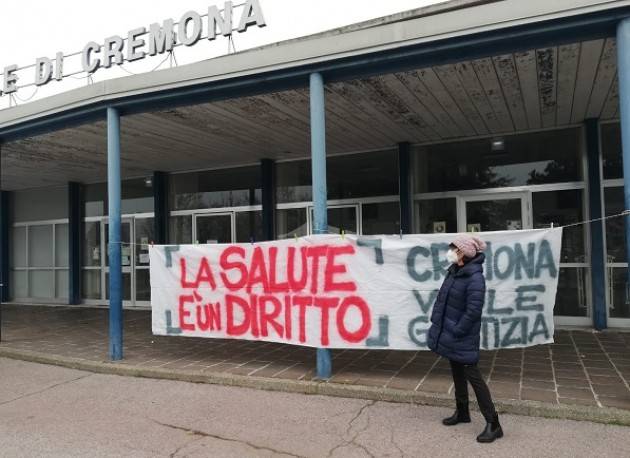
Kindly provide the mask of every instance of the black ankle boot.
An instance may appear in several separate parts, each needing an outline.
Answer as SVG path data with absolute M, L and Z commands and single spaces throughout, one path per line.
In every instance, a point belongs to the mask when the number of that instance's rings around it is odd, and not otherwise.
M 455 425 L 459 423 L 470 423 L 471 421 L 469 411 L 469 407 L 468 403 L 457 403 L 455 412 L 452 416 L 447 418 L 443 419 L 442 423 L 447 426 L 451 426 Z
M 487 424 L 483 432 L 477 437 L 477 441 L 481 443 L 490 443 L 499 438 L 503 437 L 503 433 L 502 428 L 499 422 L 497 413 L 495 414 L 493 420 Z

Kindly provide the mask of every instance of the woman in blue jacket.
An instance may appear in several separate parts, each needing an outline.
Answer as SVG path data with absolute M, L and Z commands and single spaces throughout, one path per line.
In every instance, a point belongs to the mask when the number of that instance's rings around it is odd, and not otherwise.
M 456 237 L 450 245 L 446 259 L 451 263 L 434 305 L 428 337 L 428 345 L 431 350 L 450 361 L 455 390 L 456 410 L 452 416 L 443 420 L 443 424 L 448 426 L 470 422 L 467 382 L 472 385 L 481 411 L 487 423 L 485 430 L 476 438 L 480 442 L 491 442 L 504 435 L 488 388 L 477 366 L 479 359 L 481 318 L 485 297 L 485 281 L 483 270 L 485 243 L 477 237 L 464 234 Z

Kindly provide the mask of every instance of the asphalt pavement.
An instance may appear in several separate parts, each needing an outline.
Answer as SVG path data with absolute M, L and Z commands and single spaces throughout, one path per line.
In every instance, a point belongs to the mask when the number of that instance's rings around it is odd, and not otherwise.
M 475 436 L 483 427 L 483 421 L 476 411 L 472 423 L 449 428 L 442 426 L 440 420 L 451 412 L 443 408 L 267 391 L 183 382 L 103 375 L 51 366 L 0 358 L 0 457 L 239 457 L 459 457 L 551 457 L 630 456 L 630 428 L 620 426 L 506 415 L 501 418 L 505 433 L 505 438 L 488 445 L 476 443 Z

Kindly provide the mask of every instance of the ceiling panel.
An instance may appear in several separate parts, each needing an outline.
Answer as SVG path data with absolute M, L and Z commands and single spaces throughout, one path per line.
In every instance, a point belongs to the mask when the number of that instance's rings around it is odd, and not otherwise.
M 329 84 L 325 87 L 326 103 L 327 149 L 330 154 L 395 147 L 398 142 L 422 143 L 465 137 L 498 134 L 581 123 L 587 118 L 618 118 L 618 92 L 615 39 L 611 38 L 494 56 L 446 65 Z M 257 163 L 261 158 L 284 159 L 308 157 L 310 149 L 308 89 L 293 90 L 122 117 L 121 125 L 122 177 L 146 176 L 154 171 L 181 171 Z M 2 145 L 2 188 L 8 190 L 64 184 L 69 181 L 96 182 L 106 180 L 106 129 L 103 121 Z

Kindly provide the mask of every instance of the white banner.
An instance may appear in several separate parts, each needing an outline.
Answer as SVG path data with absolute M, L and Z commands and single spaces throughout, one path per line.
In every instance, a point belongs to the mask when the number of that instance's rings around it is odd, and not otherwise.
M 416 350 L 425 348 L 432 307 L 448 267 L 445 254 L 454 234 L 428 234 L 397 236 L 361 236 L 317 235 L 298 239 L 248 244 L 157 246 L 150 247 L 150 272 L 153 334 L 214 338 L 231 338 L 268 341 L 317 347 Z M 558 282 L 562 229 L 490 232 L 477 234 L 488 244 L 484 266 L 487 291 L 481 329 L 481 347 L 487 349 L 523 347 L 553 342 L 553 310 Z

